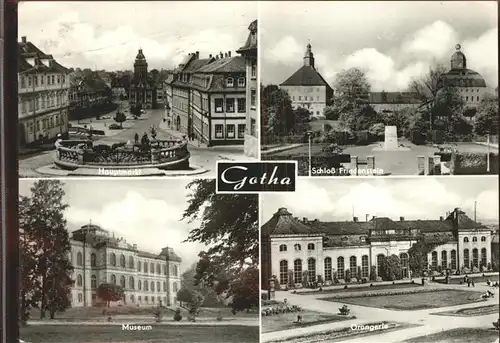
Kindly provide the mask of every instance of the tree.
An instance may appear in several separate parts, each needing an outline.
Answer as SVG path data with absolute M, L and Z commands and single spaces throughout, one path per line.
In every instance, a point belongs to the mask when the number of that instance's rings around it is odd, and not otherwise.
M 181 306 L 182 306 L 182 302 L 189 303 L 191 302 L 193 296 L 192 294 L 192 290 L 188 289 L 183 286 L 177 293 L 177 300 L 181 302 Z
M 436 97 L 440 89 L 444 86 L 443 82 L 445 75 L 447 72 L 447 68 L 442 65 L 438 65 L 433 68 L 429 68 L 429 72 L 418 79 L 414 79 L 410 82 L 409 87 L 409 91 L 415 93 L 419 99 L 423 102 L 433 101 Z
M 114 118 L 115 122 L 119 123 L 121 128 L 123 128 L 122 124 L 126 121 L 126 117 L 124 113 L 120 112 L 117 112 Z
M 261 86 L 261 117 L 262 137 L 264 140 L 271 141 L 274 136 L 286 136 L 295 128 L 295 119 L 294 112 L 292 108 L 291 101 L 289 94 L 275 85 L 269 85 L 265 87 Z
M 340 114 L 336 106 L 332 105 L 328 106 L 326 106 L 323 113 L 326 119 L 329 120 L 338 120 Z
M 407 106 L 398 109 L 395 111 L 382 114 L 382 118 L 386 126 L 397 126 L 398 136 L 408 136 L 410 128 L 410 123 L 412 119 L 417 115 L 416 110 L 411 107 Z
M 392 255 L 388 257 L 385 256 L 382 258 L 381 269 L 379 276 L 385 281 L 392 281 L 396 280 L 401 279 L 402 275 L 401 261 L 397 255 Z
M 259 272 L 258 268 L 251 266 L 241 272 L 238 279 L 234 280 L 231 285 L 232 303 L 233 314 L 237 311 L 249 310 L 259 306 Z
M 113 284 L 105 283 L 104 283 L 100 285 L 99 286 L 96 293 L 98 297 L 107 303 L 107 307 L 110 307 L 110 302 L 113 301 L 119 301 L 123 299 L 124 299 L 125 295 L 124 294 L 124 290 L 121 286 Z
M 499 130 L 498 121 L 498 96 L 486 94 L 481 102 L 478 107 L 476 116 L 474 122 L 474 132 L 479 135 L 497 135 Z
M 64 212 L 68 206 L 63 201 L 64 194 L 63 185 L 59 180 L 41 180 L 34 183 L 30 197 L 21 197 L 20 225 L 23 246 L 29 245 L 27 252 L 33 257 L 21 256 L 21 260 L 23 264 L 22 277 L 22 301 L 26 310 L 28 301 L 40 300 L 40 317 L 45 319 L 45 314 L 48 309 L 53 319 L 56 311 L 61 311 L 70 306 L 69 294 L 72 283 L 71 277 L 73 270 L 69 257 L 71 250 L 69 235 L 66 229 L 66 221 L 64 217 Z
M 189 313 L 191 316 L 193 321 L 195 321 L 195 317 L 199 314 L 200 309 L 204 299 L 202 294 L 198 292 L 194 291 L 196 292 L 193 292 L 191 301 L 189 303 Z
M 370 126 L 368 130 L 371 135 L 375 136 L 380 139 L 381 138 L 384 136 L 385 132 L 385 125 L 382 123 L 375 123 Z
M 142 114 L 142 105 L 140 104 L 137 105 L 132 107 L 131 110 L 131 114 L 135 116 L 136 117 L 140 117 Z
M 196 277 L 197 283 L 211 287 L 219 294 L 230 287 L 231 281 L 237 279 L 242 270 L 250 266 L 258 267 L 259 257 L 258 196 L 243 194 L 215 194 L 215 179 L 198 179 L 189 183 L 187 188 L 191 190 L 187 208 L 184 212 L 182 219 L 190 222 L 199 221 L 199 227 L 190 231 L 187 242 L 200 242 L 209 246 L 207 251 L 200 253 L 200 258 L 196 267 Z
M 306 133 L 309 129 L 309 123 L 311 120 L 311 112 L 305 108 L 299 107 L 292 112 L 294 112 L 295 120 L 295 124 L 293 128 L 292 133 L 296 134 L 297 135 L 302 135 Z
M 379 114 L 368 104 L 357 104 L 353 109 L 347 110 L 341 114 L 339 120 L 343 129 L 347 130 L 353 133 L 365 130 L 368 130 L 371 125 L 382 122 Z
M 351 68 L 349 69 L 345 69 L 341 71 L 336 75 L 336 79 L 334 83 L 334 89 L 336 96 L 333 103 L 335 103 L 335 99 L 344 99 L 346 103 L 351 105 L 356 103 L 360 99 L 366 99 L 371 88 L 369 83 L 365 74 L 361 69 L 357 68 Z

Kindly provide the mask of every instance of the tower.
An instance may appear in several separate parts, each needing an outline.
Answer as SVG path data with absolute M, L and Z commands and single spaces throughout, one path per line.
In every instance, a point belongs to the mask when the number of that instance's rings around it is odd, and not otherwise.
M 148 65 L 145 57 L 143 53 L 142 49 L 139 49 L 134 64 L 134 76 L 137 81 L 141 81 L 146 84 L 147 77 L 147 73 Z
M 307 46 L 304 58 L 304 66 L 309 66 L 315 69 L 314 60 L 314 56 L 311 50 L 311 45 L 309 44 L 307 44 Z
M 466 58 L 464 54 L 459 50 L 461 50 L 461 46 L 462 45 L 458 44 L 454 47 L 456 48 L 456 52 L 452 55 L 451 60 L 451 69 L 465 69 L 466 67 Z

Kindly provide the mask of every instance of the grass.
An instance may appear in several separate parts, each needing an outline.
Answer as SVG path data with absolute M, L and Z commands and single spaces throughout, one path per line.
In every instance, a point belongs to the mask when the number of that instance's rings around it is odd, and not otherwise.
M 498 337 L 499 332 L 493 329 L 471 328 L 459 328 L 419 337 L 414 338 L 404 341 L 404 343 L 418 343 L 422 342 L 445 343 L 460 343 L 464 342 L 485 343 L 491 343 L 495 341 Z
M 280 315 L 264 316 L 262 318 L 262 333 L 291 329 L 293 328 L 306 327 L 321 324 L 330 323 L 352 319 L 356 318 L 352 316 L 345 316 L 305 310 L 300 312 L 278 314 Z M 303 323 L 294 323 L 297 319 L 298 314 L 302 316 Z
M 439 313 L 435 313 L 435 315 L 453 316 L 462 317 L 481 316 L 491 314 L 499 313 L 500 307 L 497 303 L 493 305 L 489 305 L 470 308 L 466 308 L 452 311 L 441 312 Z
M 297 294 L 303 295 L 318 294 L 334 294 L 346 292 L 369 291 L 383 290 L 398 289 L 412 288 L 417 287 L 422 287 L 422 285 L 417 283 L 414 284 L 410 283 L 400 283 L 398 284 L 375 285 L 371 287 L 370 286 L 354 287 L 349 287 L 349 284 L 347 289 L 342 288 L 336 289 L 332 289 L 320 291 L 316 291 L 298 292 Z
M 211 343 L 234 343 L 237 336 L 237 342 L 248 343 L 254 343 L 259 341 L 259 327 L 231 326 L 174 326 L 153 326 L 152 331 L 122 331 L 121 325 L 107 326 L 62 326 L 36 325 L 20 329 L 20 338 L 30 343 L 90 343 L 105 342 L 168 343 L 190 342 Z
M 471 280 L 475 280 L 474 281 L 476 285 L 482 283 L 482 284 L 486 284 L 487 280 L 489 280 L 493 282 L 498 281 L 499 281 L 499 276 L 497 275 L 493 275 L 491 276 L 487 276 L 471 277 Z M 449 280 L 449 284 L 458 284 L 463 283 L 463 277 L 459 277 L 461 278 L 450 278 Z M 441 279 L 437 282 L 444 283 L 444 279 Z
M 324 300 L 357 305 L 395 310 L 417 310 L 437 308 L 472 303 L 482 301 L 480 297 L 482 293 L 457 290 L 434 290 L 434 291 L 396 295 L 385 295 L 358 297 L 340 298 L 327 298 L 322 300 Z

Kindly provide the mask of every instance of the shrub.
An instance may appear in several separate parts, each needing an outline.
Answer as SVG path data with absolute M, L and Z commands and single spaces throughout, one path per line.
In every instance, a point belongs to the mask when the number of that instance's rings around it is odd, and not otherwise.
M 478 273 L 479 272 L 479 268 L 475 267 L 473 267 L 472 272 L 474 273 Z
M 500 319 L 496 320 L 498 321 L 492 323 L 494 328 L 497 330 L 500 330 Z
M 368 282 L 368 278 L 364 277 L 363 276 L 362 281 L 363 284 Z
M 490 271 L 492 270 L 492 265 L 489 261 L 487 265 L 487 270 Z
M 183 317 L 182 317 L 180 308 L 177 308 L 175 311 L 173 319 L 176 321 L 181 321 Z
M 377 278 L 377 270 L 376 266 L 373 266 L 373 264 L 370 268 L 370 281 L 375 281 Z
M 308 271 L 303 271 L 302 276 L 302 285 L 304 288 L 308 287 L 309 280 L 308 279 Z
M 317 283 L 319 284 L 323 284 L 324 282 L 322 275 L 317 275 Z
M 345 271 L 345 276 L 344 278 L 346 283 L 350 282 L 351 278 L 351 274 L 349 269 Z
M 288 288 L 290 289 L 294 288 L 295 284 L 294 286 L 294 275 L 293 270 L 288 270 Z
M 337 284 L 339 283 L 338 275 L 337 271 L 333 271 L 332 275 L 333 273 L 332 278 L 334 283 Z
M 155 309 L 153 313 L 154 313 L 155 321 L 159 323 L 160 322 L 162 321 L 164 313 L 163 312 L 163 308 L 161 307 L 159 307 Z
M 219 312 L 216 318 L 217 321 L 222 321 L 223 319 L 222 314 L 223 313 Z
M 487 153 L 473 153 L 469 152 L 467 153 L 453 153 L 451 157 L 450 169 L 450 173 L 454 175 L 487 174 Z M 490 153 L 490 173 L 498 172 L 498 154 Z
M 362 277 L 361 265 L 360 267 L 359 265 L 357 269 L 357 273 L 356 277 L 357 279 L 361 279 Z
M 350 310 L 347 305 L 343 305 L 340 309 L 339 307 L 339 314 L 342 315 L 349 315 L 350 311 Z

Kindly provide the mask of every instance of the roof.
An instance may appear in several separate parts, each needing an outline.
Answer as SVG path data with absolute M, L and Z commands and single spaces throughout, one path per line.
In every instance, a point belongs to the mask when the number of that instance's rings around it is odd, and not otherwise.
M 257 20 L 255 20 L 249 25 L 248 29 L 250 32 L 244 45 L 237 50 L 237 52 L 243 54 L 248 53 L 252 53 L 257 52 Z
M 190 62 L 185 67 L 182 71 L 183 72 L 193 72 L 197 71 L 201 68 L 209 64 L 213 61 L 214 61 L 214 58 L 209 58 L 207 59 L 194 59 Z
M 318 222 L 313 221 L 308 224 L 312 226 L 317 230 L 324 233 L 327 235 L 368 235 L 369 231 L 373 226 L 372 223 L 368 222 L 341 221 L 337 222 Z
M 444 75 L 446 85 L 454 87 L 486 87 L 486 83 L 484 79 L 478 72 L 465 68 L 461 69 L 452 69 Z
M 421 102 L 417 93 L 407 92 L 387 92 L 384 91 L 380 92 L 370 92 L 368 101 L 372 104 L 386 104 L 390 103 L 403 104 L 417 104 Z
M 221 58 L 217 59 L 195 71 L 198 73 L 230 73 L 239 72 L 246 73 L 246 65 L 245 60 L 243 56 L 235 56 L 233 57 L 229 57 Z
M 30 42 L 18 42 L 18 55 L 19 59 L 18 70 L 20 72 L 27 72 L 31 71 L 38 73 L 48 73 L 52 72 L 57 73 L 69 73 L 69 69 L 63 66 L 55 60 L 54 60 L 52 55 L 48 55 L 43 52 Z M 48 65 L 44 64 L 41 60 L 47 60 L 49 61 Z M 28 63 L 27 59 L 33 59 L 33 64 Z
M 286 208 L 280 208 L 273 216 L 271 219 L 261 226 L 261 234 L 265 236 L 278 235 L 322 235 L 315 228 L 308 225 L 306 225 L 295 218 L 293 216 Z
M 315 68 L 308 66 L 304 65 L 285 81 L 280 86 L 326 86 L 332 88 L 328 84 Z

